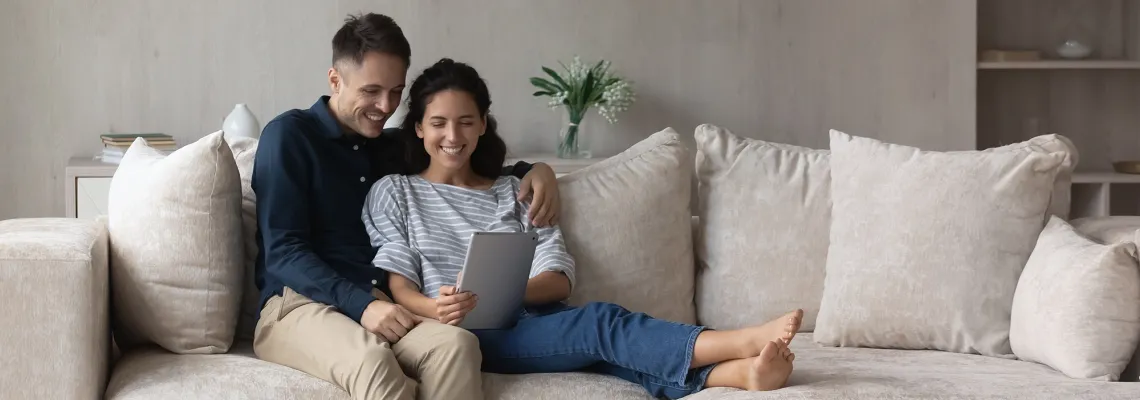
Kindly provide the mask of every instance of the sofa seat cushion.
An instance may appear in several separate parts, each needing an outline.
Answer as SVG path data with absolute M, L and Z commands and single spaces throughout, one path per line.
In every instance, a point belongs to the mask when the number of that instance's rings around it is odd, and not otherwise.
M 800 333 L 790 345 L 796 354 L 795 369 L 786 388 L 771 392 L 744 392 L 722 388 L 707 389 L 685 400 L 804 399 L 891 399 L 910 398 L 935 399 L 989 398 L 1032 399 L 1140 399 L 1140 385 L 1133 383 L 1094 381 L 1072 379 L 1044 365 L 1016 360 L 940 351 L 826 347 L 815 344 L 811 333 Z
M 239 340 L 228 354 L 207 354 L 177 355 L 154 346 L 132 350 L 123 356 L 114 368 L 105 398 L 109 400 L 162 399 L 225 399 L 238 398 L 251 400 L 322 399 L 350 399 L 349 394 L 332 384 L 296 370 L 258 359 L 253 352 L 251 342 Z M 484 374 L 484 389 L 487 399 L 579 400 L 584 399 L 632 399 L 647 400 L 651 398 L 641 386 L 608 376 L 586 373 L 564 373 L 559 374 L 504 375 Z

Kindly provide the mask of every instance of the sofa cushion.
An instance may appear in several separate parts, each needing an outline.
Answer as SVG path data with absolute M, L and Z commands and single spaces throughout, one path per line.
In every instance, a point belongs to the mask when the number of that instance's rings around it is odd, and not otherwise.
M 229 354 L 209 354 L 177 355 L 152 346 L 140 348 L 127 353 L 117 365 L 108 385 L 105 398 L 109 400 L 192 399 L 218 399 L 239 398 L 251 400 L 324 399 L 349 399 L 348 393 L 333 384 L 294 369 L 258 359 L 254 354 L 250 342 L 238 341 Z M 552 399 L 578 400 L 585 399 L 630 399 L 647 400 L 651 398 L 641 386 L 612 377 L 586 373 L 566 373 L 560 374 L 506 375 L 483 374 L 484 391 L 488 399 Z
M 219 131 L 166 155 L 146 145 L 145 139 L 137 139 L 127 151 L 112 180 L 109 193 L 108 228 L 110 240 L 110 275 L 115 334 L 120 346 L 127 347 L 141 343 L 155 343 L 171 351 L 186 353 L 224 353 L 231 345 L 237 322 L 243 285 L 243 263 L 240 177 L 232 152 Z
M 1017 360 L 939 351 L 823 347 L 813 343 L 812 332 L 797 335 L 790 348 L 796 353 L 795 368 L 785 388 L 769 392 L 745 392 L 732 389 L 712 388 L 690 396 L 684 400 L 871 399 L 1011 399 L 1058 400 L 1081 399 L 1140 399 L 1140 384 L 1074 380 L 1044 365 Z
M 559 178 L 562 209 L 560 224 L 568 250 L 576 261 L 576 284 L 569 302 L 578 305 L 593 301 L 613 302 L 633 311 L 643 312 L 658 318 L 687 323 L 695 323 L 694 286 L 695 277 L 691 234 L 691 153 L 681 144 L 679 135 L 673 129 L 665 129 L 634 145 L 622 153 Z
M 1136 258 L 1136 245 L 1132 243 L 1099 244 L 1081 235 L 1066 222 L 1053 216 L 1041 234 L 1018 283 L 1013 301 L 1010 330 L 1010 341 L 1013 352 L 1020 359 L 1048 365 L 1073 378 L 1084 379 L 1117 380 L 1140 342 L 1140 271 Z
M 1083 235 L 1101 244 L 1109 244 L 1130 242 L 1140 247 L 1140 216 L 1109 216 L 1105 217 L 1089 217 L 1072 220 L 1070 224 Z M 1120 376 L 1120 380 L 1132 382 L 1140 381 L 1140 345 L 1132 356 L 1131 360 Z
M 255 138 L 239 137 L 226 138 L 233 153 L 240 176 L 241 182 L 242 204 L 242 232 L 244 252 L 244 279 L 242 299 L 237 331 L 235 336 L 240 339 L 252 339 L 259 313 L 260 293 L 256 285 L 255 276 L 256 258 L 260 252 L 257 244 L 256 195 L 252 188 L 251 183 L 254 163 L 259 141 Z
M 1009 340 L 1010 310 L 1018 278 L 1044 225 L 1057 173 L 1065 159 L 1064 153 L 1046 153 L 1028 145 L 1016 151 L 977 151 L 945 152 L 927 151 L 831 131 L 832 221 L 824 290 L 814 338 L 826 345 L 940 350 L 996 356 L 1012 356 Z
M 697 302 L 699 323 L 717 329 L 733 329 L 765 322 L 797 308 L 805 310 L 801 331 L 810 331 L 814 328 L 823 289 L 831 211 L 829 151 L 768 142 L 740 137 L 725 129 L 706 124 L 696 127 L 696 172 L 698 180 L 698 203 L 696 210 L 700 222 L 695 244 L 698 261 Z

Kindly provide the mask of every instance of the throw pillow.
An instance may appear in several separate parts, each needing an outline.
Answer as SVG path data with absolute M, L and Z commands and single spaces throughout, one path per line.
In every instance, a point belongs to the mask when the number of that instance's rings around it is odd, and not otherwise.
M 1140 270 L 1136 258 L 1136 245 L 1130 242 L 1102 245 L 1082 236 L 1071 225 L 1053 216 L 1040 236 L 1017 286 L 1013 301 L 1010 332 L 1010 343 L 1014 354 L 1020 359 L 1047 365 L 1072 378 L 1117 381 L 1140 342 Z
M 1011 357 L 1009 334 L 1011 305 L 1018 278 L 1044 226 L 1055 181 L 1067 155 L 1059 152 L 1047 153 L 1033 145 L 1010 151 L 979 151 L 935 152 L 853 136 L 834 130 L 830 132 L 832 177 L 832 220 L 824 289 L 814 340 L 825 345 L 937 350 Z
M 681 144 L 679 136 L 672 128 L 654 134 L 618 155 L 558 178 L 562 209 L 560 223 L 568 250 L 575 259 L 577 284 L 570 299 L 571 304 L 579 305 L 592 301 L 613 302 L 635 312 L 643 312 L 658 318 L 685 323 L 695 323 L 694 288 L 694 269 L 691 234 L 691 153 Z
M 1140 247 L 1140 216 L 1109 216 L 1107 217 L 1089 217 L 1072 220 L 1070 224 L 1082 235 L 1100 244 L 1132 243 Z M 1131 356 L 1131 360 L 1121 374 L 1118 380 L 1133 382 L 1140 381 L 1140 344 L 1135 353 Z
M 125 154 L 112 180 L 109 195 L 108 226 L 111 245 L 111 276 L 115 334 L 122 347 L 149 342 L 176 353 L 225 353 L 232 344 L 242 291 L 242 237 L 240 176 L 230 149 L 218 131 L 165 156 L 147 145 L 143 139 L 136 140 Z
M 813 149 L 740 137 L 725 129 L 711 125 L 700 125 L 696 129 L 699 233 L 695 241 L 699 268 L 697 287 L 698 317 L 701 323 L 716 329 L 733 329 L 765 322 L 798 308 L 805 310 L 801 331 L 813 331 L 822 296 L 831 216 L 830 172 L 829 151 Z
M 257 243 L 256 196 L 251 186 L 252 173 L 259 139 L 243 137 L 233 137 L 227 139 L 233 153 L 240 176 L 241 182 L 242 206 L 242 230 L 244 253 L 244 283 L 242 287 L 242 301 L 236 338 L 252 340 L 257 321 L 260 314 L 260 292 L 256 286 L 255 277 L 256 258 L 259 251 Z

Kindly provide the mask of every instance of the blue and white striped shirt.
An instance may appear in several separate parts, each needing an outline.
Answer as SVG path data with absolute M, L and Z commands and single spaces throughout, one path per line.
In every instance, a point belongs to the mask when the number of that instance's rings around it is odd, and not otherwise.
M 463 266 L 470 234 L 477 231 L 498 232 L 536 231 L 539 239 L 531 271 L 531 278 L 545 271 L 560 271 L 568 277 L 573 288 L 575 282 L 574 261 L 566 250 L 561 231 L 557 226 L 540 228 L 533 226 L 526 217 L 529 204 L 517 200 L 521 180 L 514 176 L 499 177 L 490 189 L 483 190 L 433 183 L 417 175 L 388 175 L 377 181 L 372 187 L 366 199 L 362 217 L 373 247 L 379 248 L 373 260 L 373 266 L 405 277 L 419 286 L 421 293 L 431 298 L 437 297 L 441 286 L 454 285 Z

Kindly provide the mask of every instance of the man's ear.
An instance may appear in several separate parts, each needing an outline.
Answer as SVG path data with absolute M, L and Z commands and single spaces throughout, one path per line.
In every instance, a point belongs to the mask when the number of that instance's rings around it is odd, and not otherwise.
M 334 95 L 339 93 L 341 89 L 342 81 L 338 71 L 337 71 L 335 67 L 330 67 L 328 73 L 328 81 L 330 90 Z

